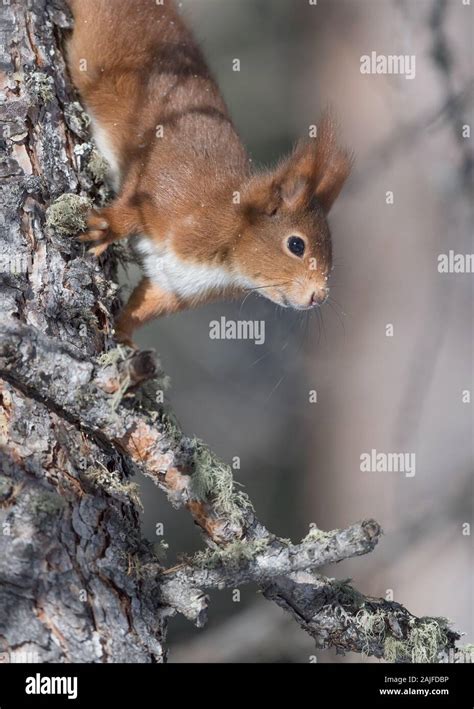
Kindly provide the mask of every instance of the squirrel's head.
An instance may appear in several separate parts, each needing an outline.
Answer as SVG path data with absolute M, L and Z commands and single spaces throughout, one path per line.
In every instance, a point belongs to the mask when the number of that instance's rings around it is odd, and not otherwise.
M 335 124 L 327 113 L 321 122 L 315 139 L 300 142 L 291 155 L 273 170 L 249 178 L 242 191 L 240 210 L 243 225 L 235 252 L 235 257 L 240 274 L 266 297 L 283 306 L 298 309 L 306 309 L 324 303 L 328 294 L 328 279 L 332 266 L 331 236 L 326 217 L 350 172 L 352 157 L 337 144 Z

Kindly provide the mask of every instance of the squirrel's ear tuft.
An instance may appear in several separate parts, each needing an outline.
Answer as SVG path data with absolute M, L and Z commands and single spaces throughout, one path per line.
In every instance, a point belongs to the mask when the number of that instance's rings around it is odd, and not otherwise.
M 338 144 L 337 135 L 337 125 L 328 110 L 323 116 L 317 131 L 317 136 L 314 142 L 314 194 L 324 211 L 328 213 L 349 175 L 353 164 L 353 155 Z
M 280 210 L 293 211 L 309 208 L 315 198 L 326 214 L 330 210 L 350 172 L 353 160 L 351 155 L 343 148 L 338 145 L 336 125 L 329 112 L 326 111 L 319 125 L 316 138 L 299 141 L 292 154 L 271 171 L 253 176 L 248 182 L 243 192 L 241 203 L 245 213 L 250 219 L 265 215 L 272 215 Z
M 316 138 L 299 142 L 293 153 L 280 167 L 278 180 L 283 203 L 288 209 L 299 209 L 309 206 L 314 196 L 326 214 L 330 210 L 351 170 L 352 156 L 343 148 L 338 145 L 336 123 L 327 111 L 322 118 L 318 127 Z

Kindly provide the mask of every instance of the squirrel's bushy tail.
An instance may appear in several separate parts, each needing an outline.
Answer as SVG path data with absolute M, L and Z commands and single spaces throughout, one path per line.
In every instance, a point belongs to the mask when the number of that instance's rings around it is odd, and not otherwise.
M 68 60 L 73 82 L 86 99 L 88 94 L 105 74 L 110 78 L 116 72 L 122 76 L 130 72 L 141 72 L 146 64 L 153 60 L 160 46 L 173 44 L 183 26 L 171 0 L 166 0 L 165 5 L 158 5 L 155 0 L 68 0 L 74 17 L 74 28 L 68 47 Z

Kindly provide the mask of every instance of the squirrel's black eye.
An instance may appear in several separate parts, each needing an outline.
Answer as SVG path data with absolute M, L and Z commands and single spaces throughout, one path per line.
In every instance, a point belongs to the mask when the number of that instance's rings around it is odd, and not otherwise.
M 289 251 L 293 254 L 299 257 L 303 256 L 305 249 L 305 243 L 303 239 L 297 236 L 290 236 L 287 243 Z

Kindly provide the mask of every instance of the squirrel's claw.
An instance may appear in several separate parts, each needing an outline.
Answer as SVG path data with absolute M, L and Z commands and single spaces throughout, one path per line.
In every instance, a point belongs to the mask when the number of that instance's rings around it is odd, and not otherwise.
M 117 239 L 117 235 L 111 231 L 109 222 L 103 217 L 99 211 L 93 210 L 89 215 L 87 221 L 88 230 L 77 238 L 81 242 L 102 242 L 88 249 L 88 253 L 92 253 L 96 258 L 103 254 L 111 243 Z

